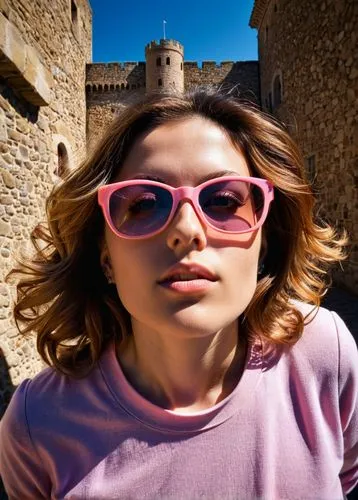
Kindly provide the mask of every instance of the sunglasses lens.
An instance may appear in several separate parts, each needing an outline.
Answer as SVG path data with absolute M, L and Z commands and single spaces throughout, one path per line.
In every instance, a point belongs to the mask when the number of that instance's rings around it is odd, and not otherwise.
M 114 226 L 119 232 L 130 237 L 143 236 L 154 232 L 160 229 L 167 221 L 170 214 L 173 202 L 170 192 L 163 188 L 156 186 L 151 186 L 139 183 L 135 185 L 121 188 L 112 193 L 109 203 L 109 210 L 111 219 Z
M 212 225 L 221 230 L 235 232 L 247 231 L 259 222 L 263 213 L 264 203 L 264 194 L 261 188 L 250 182 L 241 180 L 229 181 L 224 180 L 208 186 L 203 189 L 199 196 L 199 203 L 206 218 Z

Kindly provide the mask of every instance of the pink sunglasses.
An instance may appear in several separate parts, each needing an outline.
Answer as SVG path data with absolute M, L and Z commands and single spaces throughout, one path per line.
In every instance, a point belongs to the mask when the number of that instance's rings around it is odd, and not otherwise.
M 235 235 L 255 231 L 263 224 L 268 214 L 270 204 L 275 196 L 273 186 L 268 180 L 252 177 L 224 176 L 207 181 L 195 187 L 185 186 L 175 188 L 160 182 L 148 180 L 132 180 L 110 184 L 100 187 L 98 191 L 98 202 L 102 209 L 106 221 L 111 230 L 119 237 L 131 239 L 139 239 L 151 237 L 162 231 L 169 225 L 175 214 L 179 203 L 183 201 L 190 201 L 201 223 L 214 229 L 216 232 Z

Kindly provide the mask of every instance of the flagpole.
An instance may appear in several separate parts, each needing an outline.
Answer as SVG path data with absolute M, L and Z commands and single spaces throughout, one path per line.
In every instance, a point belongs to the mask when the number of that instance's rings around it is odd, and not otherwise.
M 163 20 L 163 27 L 164 41 L 166 39 L 165 26 L 166 22 L 167 21 Z

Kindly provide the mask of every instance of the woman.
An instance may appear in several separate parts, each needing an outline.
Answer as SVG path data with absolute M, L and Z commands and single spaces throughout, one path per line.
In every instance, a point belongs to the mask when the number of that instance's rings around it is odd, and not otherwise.
M 1 430 L 0 470 L 10 498 L 166 499 L 195 498 L 338 499 L 353 489 L 358 480 L 358 359 L 356 345 L 340 317 L 318 306 L 327 286 L 325 279 L 330 263 L 343 259 L 344 238 L 339 238 L 331 228 L 314 222 L 313 199 L 296 145 L 279 125 L 250 105 L 211 91 L 200 90 L 184 96 L 150 96 L 118 117 L 91 157 L 52 192 L 47 203 L 48 229 L 39 226 L 32 237 L 38 251 L 34 260 L 21 270 L 15 317 L 25 333 L 36 332 L 39 353 L 51 367 L 19 386 L 4 417 Z

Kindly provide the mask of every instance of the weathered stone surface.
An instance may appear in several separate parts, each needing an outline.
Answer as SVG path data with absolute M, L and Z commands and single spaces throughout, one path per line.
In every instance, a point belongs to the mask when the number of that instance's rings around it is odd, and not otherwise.
M 0 254 L 1 252 L 1 256 L 5 258 L 9 258 L 10 256 L 10 251 L 8 249 L 2 248 Z M 1 229 L 1 221 L 0 223 L 0 231 Z M 1 304 L 0 302 L 0 306 L 1 308 Z M 5 303 L 4 305 L 6 305 Z M 7 303 L 8 305 L 8 302 Z
M 51 102 L 51 88 L 53 85 L 53 79 L 50 71 L 44 67 L 39 58 L 37 51 L 29 45 L 26 45 L 26 63 L 23 75 L 24 79 L 28 82 L 31 88 L 22 91 L 22 93 L 32 104 L 40 106 L 47 105 Z
M 318 203 L 321 215 L 334 225 L 345 228 L 349 231 L 352 249 L 358 244 L 358 232 L 353 229 L 352 221 L 358 221 L 358 190 L 351 184 L 358 167 L 354 163 L 358 158 L 358 138 L 354 124 L 358 115 L 358 81 L 357 40 L 358 10 L 356 0 L 337 0 L 333 2 L 312 2 L 305 0 L 288 4 L 287 0 L 256 0 L 251 19 L 251 26 L 258 28 L 261 92 L 264 111 L 271 111 L 293 131 L 307 162 L 309 158 L 315 162 L 316 186 L 319 186 Z M 358 294 L 358 257 L 351 251 L 343 266 L 344 273 L 339 268 L 335 274 L 335 280 Z M 278 75 L 282 87 L 278 93 L 282 101 L 275 96 L 275 79 Z M 324 3 L 327 7 L 322 9 Z
M 2 236 L 6 236 L 10 234 L 11 232 L 11 226 L 10 224 L 5 222 L 1 220 L 0 221 L 0 235 Z
M 13 163 L 13 156 L 12 158 L 11 154 L 7 153 L 2 155 L 2 158 L 6 163 L 11 164 Z
M 20 142 L 22 138 L 22 136 L 18 131 L 10 129 L 8 133 L 9 139 L 11 139 L 17 142 Z
M 0 169 L 2 178 L 4 183 L 7 188 L 12 189 L 15 187 L 15 179 L 13 175 L 7 170 L 3 168 Z
M 1 82 L 3 90 L 0 96 L 0 254 L 1 267 L 0 272 L 2 281 L 14 263 L 14 258 L 25 243 L 30 251 L 29 237 L 31 231 L 39 221 L 44 219 L 45 200 L 57 178 L 53 175 L 58 163 L 57 150 L 59 139 L 55 139 L 50 130 L 50 126 L 59 126 L 64 133 L 72 132 L 60 140 L 65 143 L 71 166 L 76 166 L 72 159 L 72 152 L 76 150 L 76 161 L 81 161 L 86 141 L 86 105 L 84 96 L 85 82 L 85 65 L 91 61 L 91 10 L 87 0 L 77 1 L 79 16 L 78 34 L 82 43 L 74 36 L 71 24 L 71 3 L 66 0 L 57 0 L 52 3 L 34 1 L 0 0 L 0 75 L 7 78 Z M 11 315 L 10 298 L 17 296 L 14 287 L 4 283 L 0 285 L 0 327 L 1 347 L 10 366 L 9 376 L 15 386 L 24 378 L 33 376 L 43 367 L 32 340 L 24 339 L 18 334 Z M 3 8 L 4 3 L 8 6 L 6 19 Z
M 18 119 L 16 123 L 16 129 L 23 134 L 28 134 L 30 130 L 30 126 L 27 120 L 23 119 Z
M 14 24 L 8 21 L 4 15 L 0 13 L 0 54 L 2 57 L 0 63 L 0 72 L 3 76 L 7 76 L 18 73 L 22 73 L 25 69 L 25 65 L 26 59 L 24 43 L 21 34 Z
M 218 63 L 211 61 L 204 61 L 200 69 L 197 62 L 183 62 L 183 69 L 177 71 L 167 70 L 166 59 L 170 56 L 170 62 L 180 68 L 182 57 L 178 52 L 173 60 L 173 50 L 158 46 L 153 54 L 147 51 L 149 62 L 129 63 L 88 64 L 86 70 L 88 141 L 90 145 L 98 139 L 120 109 L 127 106 L 141 95 L 145 93 L 148 88 L 153 89 L 160 78 L 163 84 L 168 81 L 173 83 L 167 87 L 179 89 L 183 88 L 187 90 L 202 84 L 209 84 L 225 87 L 235 86 L 242 96 L 256 103 L 259 103 L 259 74 L 257 61 L 236 62 L 230 61 Z M 152 63 L 158 56 L 164 64 L 158 68 Z
M 7 133 L 6 124 L 5 113 L 1 107 L 0 110 L 0 141 L 7 141 Z

